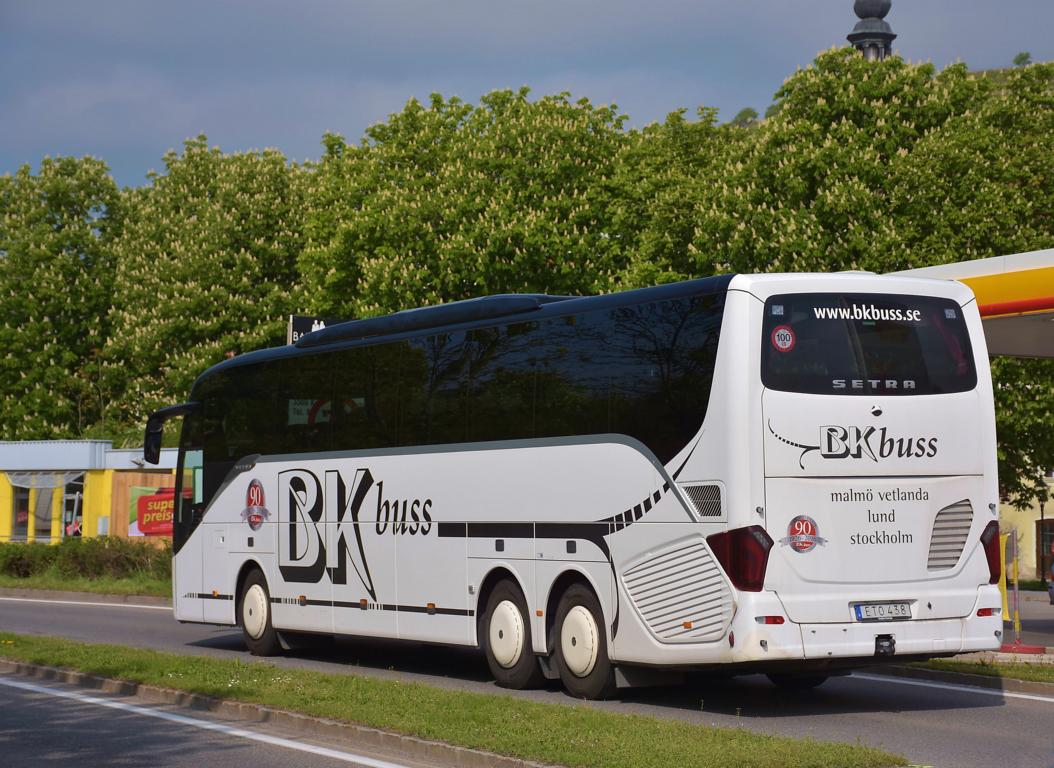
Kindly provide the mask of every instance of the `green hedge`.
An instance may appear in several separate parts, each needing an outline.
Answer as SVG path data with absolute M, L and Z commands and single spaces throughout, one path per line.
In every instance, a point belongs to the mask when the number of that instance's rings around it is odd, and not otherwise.
M 171 544 L 167 543 L 161 548 L 151 542 L 102 537 L 86 539 L 68 539 L 57 545 L 30 543 L 0 543 L 0 574 L 18 578 L 51 575 L 67 578 L 83 578 L 106 577 L 118 579 L 142 576 L 159 579 L 171 579 Z

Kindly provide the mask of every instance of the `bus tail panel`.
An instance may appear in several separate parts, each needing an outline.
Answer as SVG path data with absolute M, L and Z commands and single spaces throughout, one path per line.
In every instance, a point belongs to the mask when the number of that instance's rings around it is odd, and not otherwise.
M 982 478 L 969 476 L 934 478 L 772 478 L 766 482 L 768 532 L 775 543 L 769 559 L 767 581 L 776 588 L 791 621 L 806 623 L 910 619 L 925 620 L 966 617 L 976 603 L 978 586 L 989 582 L 990 574 L 980 537 L 991 516 L 984 502 Z M 896 605 L 895 608 L 857 610 L 859 605 Z M 883 611 L 898 611 L 887 617 Z

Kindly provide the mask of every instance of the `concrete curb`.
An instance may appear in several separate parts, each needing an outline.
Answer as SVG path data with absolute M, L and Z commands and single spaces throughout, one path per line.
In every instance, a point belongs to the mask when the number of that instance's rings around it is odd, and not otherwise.
M 0 587 L 0 596 L 31 599 L 54 600 L 66 600 L 88 602 L 101 602 L 117 604 L 129 604 L 171 607 L 171 598 L 154 596 L 136 595 L 121 595 L 74 591 L 64 591 L 24 588 Z
M 189 709 L 211 712 L 222 717 L 240 720 L 247 724 L 273 724 L 298 734 L 321 737 L 340 741 L 357 751 L 371 752 L 388 759 L 435 763 L 456 768 L 548 768 L 548 765 L 394 733 L 359 725 L 243 702 L 213 698 L 172 689 L 92 675 L 70 670 L 0 659 L 0 671 L 48 681 L 59 682 L 106 693 L 130 697 L 141 703 L 173 705 Z
M 1054 696 L 1054 684 L 956 672 L 933 670 L 920 668 L 895 666 L 864 667 L 860 670 L 871 674 L 924 680 L 977 687 L 1016 693 L 1025 693 Z

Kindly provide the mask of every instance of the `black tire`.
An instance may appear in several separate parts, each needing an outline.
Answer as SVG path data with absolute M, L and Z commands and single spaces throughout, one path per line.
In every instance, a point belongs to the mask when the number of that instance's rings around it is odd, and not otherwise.
M 237 621 L 242 628 L 244 641 L 251 654 L 259 656 L 272 656 L 281 652 L 281 646 L 277 632 L 273 626 L 270 598 L 265 577 L 261 571 L 253 570 L 247 576 L 238 594 Z M 258 611 L 264 611 L 262 621 Z M 262 600 L 258 591 L 262 589 Z
M 517 584 L 506 579 L 497 583 L 489 595 L 479 634 L 480 644 L 484 651 L 491 672 L 499 686 L 514 689 L 525 689 L 539 686 L 545 681 L 533 650 L 530 619 L 527 610 L 525 599 Z M 514 647 L 511 652 L 505 640 L 510 636 L 504 634 L 510 630 L 517 632 L 518 655 Z M 492 629 L 502 636 L 492 643 L 491 634 Z M 514 607 L 519 617 L 518 625 L 511 611 Z M 501 626 L 492 627 L 497 620 Z
M 592 591 L 581 584 L 574 584 L 565 591 L 560 600 L 553 628 L 554 662 L 567 693 L 577 698 L 594 699 L 610 698 L 616 691 L 615 673 L 607 651 L 606 627 L 600 603 Z M 584 629 L 591 635 L 583 640 L 591 645 L 580 646 L 578 634 Z M 565 633 L 572 648 L 564 648 Z M 582 608 L 588 613 L 592 623 L 581 612 Z M 565 623 L 570 620 L 570 624 L 565 628 Z M 589 650 L 595 650 L 595 656 Z
M 787 691 L 803 691 L 813 689 L 823 684 L 830 676 L 823 674 L 773 674 L 766 675 L 775 686 Z

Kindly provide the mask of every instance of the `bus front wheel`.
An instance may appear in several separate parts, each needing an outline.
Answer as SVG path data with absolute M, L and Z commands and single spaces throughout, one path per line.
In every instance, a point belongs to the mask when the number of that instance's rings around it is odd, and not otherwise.
M 240 594 L 238 621 L 243 630 L 243 637 L 246 645 L 252 655 L 265 656 L 276 655 L 281 649 L 277 633 L 272 624 L 269 593 L 264 575 L 258 570 L 253 570 L 246 578 Z
M 543 680 L 540 667 L 533 651 L 530 626 L 525 599 L 517 585 L 508 580 L 502 580 L 495 586 L 488 599 L 482 629 L 482 643 L 490 670 L 499 686 L 515 689 L 537 687 Z
M 555 624 L 555 661 L 562 683 L 569 694 L 578 698 L 595 699 L 608 698 L 615 694 L 616 687 L 614 671 L 608 656 L 602 609 L 595 595 L 587 588 L 580 584 L 574 584 L 568 588 L 559 602 Z

